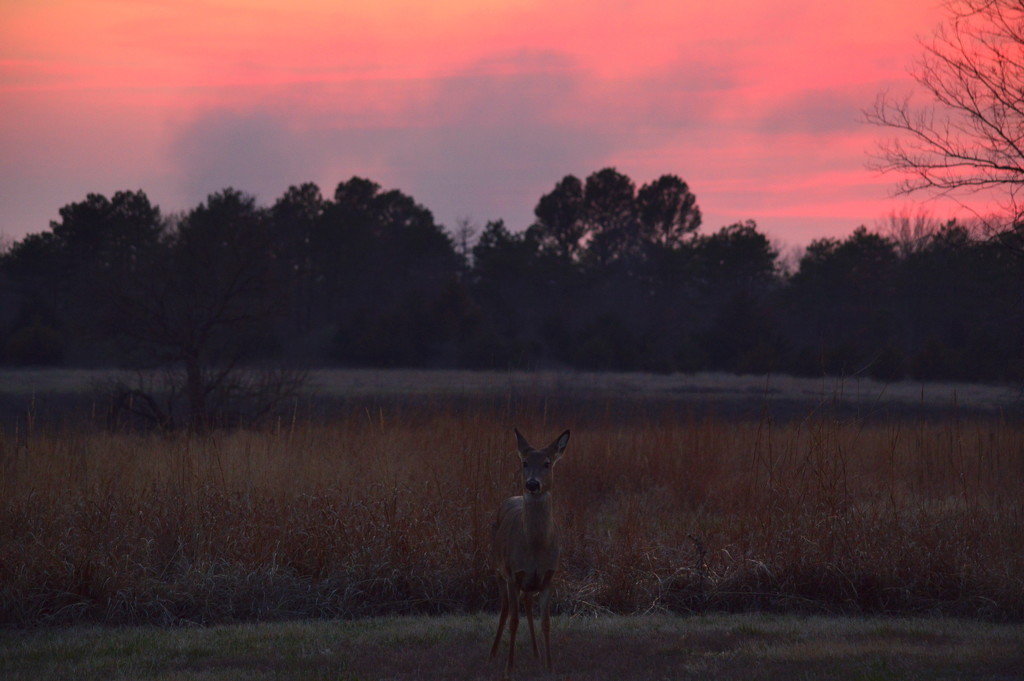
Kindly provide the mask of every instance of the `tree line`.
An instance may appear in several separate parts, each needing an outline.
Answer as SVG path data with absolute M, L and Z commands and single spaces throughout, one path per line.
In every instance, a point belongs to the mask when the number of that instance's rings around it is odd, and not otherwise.
M 605 168 L 583 179 L 567 175 L 536 203 L 534 224 L 515 232 L 498 219 L 478 229 L 464 223 L 452 233 L 436 222 L 431 212 L 406 194 L 357 176 L 339 184 L 329 199 L 312 183 L 291 187 L 269 207 L 232 187 L 215 193 L 186 213 L 166 215 L 141 191 L 95 194 L 63 207 L 49 229 L 12 243 L 0 257 L 0 361 L 9 365 L 113 365 L 181 369 L 180 392 L 199 404 L 218 391 L 238 390 L 232 369 L 243 365 L 512 368 L 559 366 L 593 370 L 783 372 L 801 375 L 858 374 L 883 379 L 1019 380 L 1024 374 L 1020 351 L 1024 333 L 1019 227 L 982 239 L 965 224 L 932 222 L 925 230 L 856 228 L 846 239 L 815 239 L 795 264 L 785 268 L 778 250 L 752 220 L 705 232 L 695 195 L 681 178 L 668 174 L 640 187 L 614 168 Z

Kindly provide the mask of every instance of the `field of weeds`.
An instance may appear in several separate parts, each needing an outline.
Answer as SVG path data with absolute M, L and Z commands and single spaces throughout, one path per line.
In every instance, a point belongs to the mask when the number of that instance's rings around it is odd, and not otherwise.
M 555 474 L 555 512 L 565 547 L 553 607 L 562 616 L 759 611 L 813 614 L 925 614 L 1022 621 L 1024 612 L 1024 425 L 996 414 L 929 418 L 855 419 L 810 409 L 804 418 L 728 419 L 690 413 L 671 402 L 606 402 L 519 395 L 476 401 L 446 397 L 415 401 L 389 398 L 343 404 L 328 421 L 284 420 L 261 430 L 220 431 L 200 438 L 186 434 L 110 433 L 88 426 L 20 428 L 0 435 L 0 625 L 177 624 L 474 612 L 496 608 L 496 585 L 487 564 L 490 524 L 500 499 L 517 492 L 518 464 L 511 427 L 516 424 L 536 445 L 571 427 L 572 441 Z

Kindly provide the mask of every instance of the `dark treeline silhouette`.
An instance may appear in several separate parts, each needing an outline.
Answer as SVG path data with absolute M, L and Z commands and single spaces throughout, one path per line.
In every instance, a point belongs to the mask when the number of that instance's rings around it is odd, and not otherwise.
M 513 232 L 499 219 L 475 231 L 463 224 L 457 241 L 412 197 L 358 177 L 340 183 L 328 199 L 314 183 L 291 187 L 268 208 L 236 189 L 224 189 L 184 214 L 164 216 L 141 190 L 95 195 L 65 206 L 48 230 L 13 243 L 0 260 L 0 361 L 10 365 L 109 365 L 174 368 L 182 376 L 175 388 L 197 413 L 241 389 L 234 368 L 241 366 L 395 366 L 492 368 L 562 366 L 597 370 L 783 372 L 805 375 L 856 374 L 885 379 L 1019 380 L 1023 375 L 1024 310 L 1020 229 L 983 239 L 954 221 L 913 230 L 859 228 L 845 239 L 819 239 L 809 244 L 799 262 L 783 268 L 778 251 L 752 220 L 704 232 L 695 196 L 680 178 L 668 174 L 638 188 L 630 178 L 609 167 L 582 180 L 568 175 L 537 201 L 534 225 Z

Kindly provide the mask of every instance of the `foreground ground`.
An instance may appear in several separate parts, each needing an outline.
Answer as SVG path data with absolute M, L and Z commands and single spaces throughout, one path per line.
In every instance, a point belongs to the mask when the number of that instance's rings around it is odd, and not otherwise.
M 1024 678 L 1024 625 L 999 625 L 948 619 L 839 618 L 756 615 L 685 617 L 655 615 L 630 617 L 556 618 L 553 624 L 554 674 L 546 674 L 529 654 L 521 631 L 517 679 L 736 679 L 751 680 L 828 679 L 865 681 L 970 679 L 974 681 L 1009 681 Z M 222 626 L 206 628 L 109 628 L 89 627 L 0 632 L 0 675 L 5 679 L 148 679 L 157 680 L 200 679 L 215 681 L 274 679 L 499 679 L 501 664 L 486 657 L 496 617 L 482 614 L 470 616 L 384 618 Z

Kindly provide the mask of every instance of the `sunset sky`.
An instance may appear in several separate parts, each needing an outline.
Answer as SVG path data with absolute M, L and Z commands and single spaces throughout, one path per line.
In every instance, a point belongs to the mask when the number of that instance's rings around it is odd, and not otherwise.
M 514 231 L 529 226 L 536 201 L 566 174 L 586 175 L 612 165 L 642 184 L 666 172 L 688 181 L 705 215 L 704 231 L 751 218 L 780 243 L 803 245 L 820 236 L 844 236 L 861 224 L 872 225 L 893 210 L 927 210 L 942 218 L 953 214 L 955 206 L 890 198 L 896 177 L 881 176 L 865 167 L 881 131 L 859 121 L 881 89 L 900 94 L 913 86 L 907 70 L 921 50 L 918 41 L 943 19 L 938 0 L 863 0 L 854 3 L 813 0 L 527 0 L 318 0 L 0 0 L 0 234 L 9 241 L 46 228 L 61 206 L 95 193 L 141 188 L 167 213 L 189 208 L 228 185 L 251 193 L 268 206 L 291 185 L 313 180 L 329 198 L 338 182 L 356 174 L 412 195 L 450 229 L 460 217 L 479 224 L 502 217 Z

